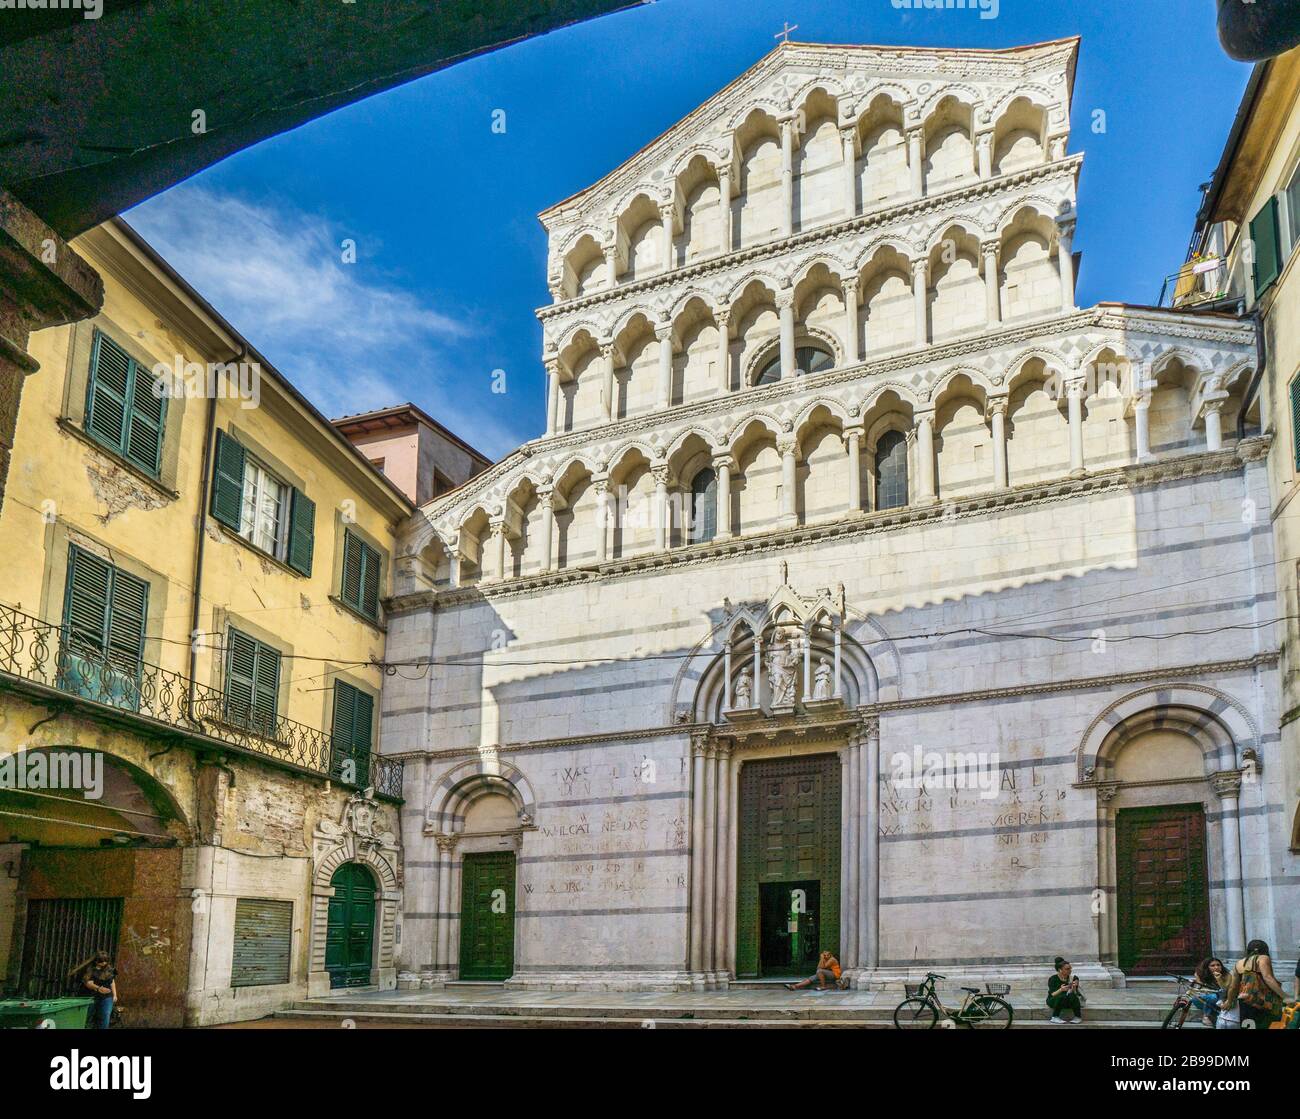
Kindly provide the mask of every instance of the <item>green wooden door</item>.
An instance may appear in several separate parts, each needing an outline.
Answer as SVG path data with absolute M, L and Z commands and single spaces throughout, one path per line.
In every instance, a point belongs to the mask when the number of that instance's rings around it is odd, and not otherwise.
M 822 949 L 839 955 L 840 859 L 840 764 L 837 754 L 824 754 L 749 762 L 742 767 L 739 829 L 736 968 L 738 978 L 799 974 Z M 798 953 L 787 939 L 791 931 L 798 931 Z M 792 899 L 797 896 L 800 903 L 798 917 L 790 912 Z
M 370 985 L 373 965 L 373 946 L 376 904 L 376 887 L 374 877 L 366 867 L 356 863 L 346 863 L 335 872 L 331 880 L 335 895 L 329 900 L 326 942 L 326 966 L 332 988 Z
M 514 973 L 515 858 L 513 852 L 468 853 L 463 859 L 460 955 L 460 979 L 504 981 Z

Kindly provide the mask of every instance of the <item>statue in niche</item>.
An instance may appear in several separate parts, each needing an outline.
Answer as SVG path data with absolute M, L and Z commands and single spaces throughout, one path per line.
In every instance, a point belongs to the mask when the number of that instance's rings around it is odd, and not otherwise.
M 750 674 L 746 672 L 741 674 L 735 683 L 733 690 L 733 708 L 739 710 L 752 708 L 753 704 L 752 689 L 752 680 Z
M 789 640 L 777 636 L 768 654 L 768 670 L 772 706 L 777 707 L 786 707 L 794 705 L 796 684 L 795 653 Z
M 826 657 L 821 657 L 814 674 L 812 693 L 812 700 L 830 700 L 833 695 L 833 670 Z

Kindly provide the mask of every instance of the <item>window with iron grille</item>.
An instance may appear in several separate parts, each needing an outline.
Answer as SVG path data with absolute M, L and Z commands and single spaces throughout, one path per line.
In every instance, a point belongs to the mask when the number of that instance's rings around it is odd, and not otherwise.
M 155 389 L 159 382 L 120 346 L 101 332 L 96 330 L 92 346 L 84 428 L 97 442 L 154 477 L 160 473 L 167 398 Z
M 227 659 L 224 715 L 225 721 L 263 735 L 274 735 L 277 724 L 281 655 L 279 651 L 231 626 L 227 635 Z
M 350 530 L 345 530 L 343 562 L 340 596 L 343 602 L 366 617 L 372 619 L 377 619 L 379 615 L 380 584 L 382 562 L 380 553 Z

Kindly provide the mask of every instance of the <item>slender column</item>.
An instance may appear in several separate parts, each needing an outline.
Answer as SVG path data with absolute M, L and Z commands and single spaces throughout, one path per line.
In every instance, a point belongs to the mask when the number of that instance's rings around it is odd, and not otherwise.
M 933 435 L 933 410 L 917 414 L 916 421 L 916 440 L 918 464 L 918 504 L 922 505 L 935 503 L 937 499 L 935 480 L 935 457 Z
M 506 527 L 503 521 L 494 521 L 489 524 L 490 536 L 490 550 L 492 558 L 493 569 L 488 577 L 493 582 L 503 582 L 507 579 L 506 558 L 507 553 L 506 540 Z
M 655 547 L 657 551 L 667 550 L 669 535 L 669 505 L 668 501 L 669 471 L 668 466 L 654 466 L 652 470 L 655 487 Z
M 671 401 L 672 379 L 672 324 L 668 321 L 662 321 L 655 326 L 655 335 L 659 342 L 659 370 L 658 405 L 662 408 L 670 407 Z
M 853 218 L 856 214 L 856 126 L 841 129 L 843 145 L 843 171 L 844 213 L 846 218 Z
M 716 365 L 717 381 L 715 388 L 718 395 L 725 395 L 730 392 L 730 341 L 729 330 L 730 308 L 724 305 L 713 309 L 713 313 L 718 332 Z
M 992 146 L 993 134 L 988 131 L 977 136 L 978 166 L 979 179 L 988 180 L 993 176 L 992 157 Z
M 850 513 L 858 513 L 862 510 L 861 479 L 861 445 L 863 433 L 860 428 L 850 428 L 843 433 L 849 460 L 849 475 L 848 508 Z
M 834 626 L 834 663 L 833 698 L 838 699 L 842 697 L 842 622 L 837 622 Z
M 609 501 L 608 476 L 593 477 L 593 487 L 596 498 L 596 563 L 603 564 L 607 561 L 609 528 Z
M 724 645 L 724 696 L 723 711 L 729 711 L 733 708 L 732 691 L 732 643 L 729 638 Z
M 1006 488 L 1008 484 L 1008 471 L 1006 429 L 1006 415 L 1008 407 L 1008 398 L 1002 397 L 989 400 L 989 408 L 992 436 L 995 475 L 994 482 L 995 488 Z
M 776 300 L 779 313 L 780 379 L 786 380 L 795 376 L 795 337 L 794 292 L 792 288 L 786 288 L 778 291 Z
M 986 303 L 986 314 L 988 325 L 1000 324 L 1001 318 L 999 274 L 998 260 L 999 244 L 995 241 L 982 243 Z
M 600 351 L 602 362 L 602 405 L 605 422 L 610 422 L 614 417 L 616 347 L 612 341 L 601 342 Z
M 559 364 L 558 359 L 548 359 L 546 363 L 547 379 L 547 436 L 556 435 L 559 416 L 559 399 L 560 395 Z
M 1144 389 L 1136 398 L 1134 404 L 1135 426 L 1135 449 L 1136 461 L 1140 463 L 1150 457 L 1150 435 L 1149 414 L 1151 403 L 1151 393 L 1149 389 Z
M 805 630 L 802 636 L 803 668 L 802 697 L 805 702 L 811 695 L 811 631 Z
M 451 891 L 452 869 L 456 839 L 455 835 L 438 835 L 436 839 L 438 850 L 437 912 L 435 922 L 434 971 L 446 973 L 450 971 L 450 941 L 452 898 Z
M 718 455 L 713 460 L 717 478 L 717 502 L 715 539 L 720 540 L 730 538 L 734 533 L 731 516 L 731 477 L 734 461 L 730 455 Z
M 447 545 L 449 562 L 449 586 L 454 589 L 461 586 L 462 555 L 460 549 L 459 533 Z
M 797 484 L 797 444 L 794 439 L 781 441 L 779 448 L 782 458 L 782 521 L 786 526 L 798 524 L 796 492 Z
M 928 343 L 928 299 L 927 295 L 928 279 L 928 259 L 922 258 L 912 262 L 915 330 L 915 343 L 917 347 L 925 347 Z
M 725 929 L 725 947 L 723 969 L 734 977 L 735 972 L 736 912 L 739 814 L 738 795 L 740 764 L 739 758 L 733 755 L 726 765 L 727 782 L 726 799 L 735 822 L 725 832 L 726 856 L 724 865 L 726 886 L 724 900 L 726 912 Z
M 704 819 L 702 860 L 703 866 L 702 929 L 703 941 L 702 970 L 706 972 L 716 971 L 713 948 L 716 937 L 715 918 L 717 818 L 717 795 L 718 769 L 716 749 L 710 744 L 706 749 L 703 794 Z
M 1085 472 L 1082 423 L 1083 419 L 1082 409 L 1085 386 L 1083 381 L 1077 380 L 1067 385 L 1070 455 L 1070 475 L 1078 476 Z
M 1246 940 L 1243 868 L 1241 846 L 1239 801 L 1241 774 L 1235 770 L 1215 773 L 1211 779 L 1222 805 L 1220 829 L 1222 838 L 1224 891 L 1227 914 L 1227 943 L 1219 946 L 1224 958 L 1244 953 Z
M 1072 249 L 1072 241 L 1074 233 L 1074 223 L 1070 222 L 1059 227 L 1058 253 L 1061 289 L 1061 300 L 1062 312 L 1067 314 L 1075 312 L 1075 291 Z
M 710 846 L 714 854 L 713 872 L 711 878 L 714 884 L 713 897 L 713 948 L 712 971 L 725 973 L 729 970 L 727 960 L 727 913 L 731 896 L 729 888 L 729 872 L 727 863 L 731 826 L 731 750 L 726 744 L 716 744 L 715 811 L 715 825 L 713 841 Z
M 858 784 L 859 804 L 859 921 L 859 967 L 875 968 L 879 966 L 879 867 L 880 851 L 878 820 L 879 786 L 879 758 L 880 748 L 878 723 L 874 721 L 867 727 L 862 744 L 862 778 Z
M 840 959 L 845 970 L 856 966 L 857 868 L 857 831 L 856 776 L 858 748 L 854 736 L 840 753 L 842 790 L 841 803 L 841 946 Z
M 720 224 L 720 253 L 724 255 L 731 251 L 732 245 L 731 165 L 729 161 L 717 168 L 720 192 L 719 204 Z
M 614 240 L 603 246 L 607 275 L 607 289 L 614 289 L 618 283 L 618 269 L 617 236 L 616 234 Z
M 844 328 L 845 334 L 845 364 L 857 364 L 862 359 L 858 320 L 859 300 L 858 281 L 856 276 L 844 281 L 842 286 L 845 308 Z
M 704 884 L 703 861 L 705 817 L 703 799 L 707 742 L 705 735 L 699 734 L 692 737 L 692 812 L 690 938 L 690 970 L 694 973 L 702 973 L 704 966 Z
M 661 208 L 663 239 L 663 268 L 665 272 L 670 271 L 676 267 L 674 243 L 675 209 L 671 204 L 664 204 Z
M 919 199 L 924 195 L 923 150 L 924 127 L 915 127 L 907 130 L 908 156 L 911 193 L 912 197 Z
M 780 121 L 782 156 L 782 215 L 781 236 L 788 239 L 793 233 L 793 164 L 794 118 L 791 114 Z
M 1223 399 L 1212 399 L 1206 401 L 1203 407 L 1207 444 L 1207 450 L 1212 452 L 1222 449 L 1222 423 L 1221 410 L 1224 403 Z
M 762 640 L 760 635 L 755 634 L 753 645 L 754 662 L 753 667 L 753 683 L 752 706 L 758 708 L 762 706 L 762 693 L 761 689 L 762 679 Z
M 548 572 L 552 570 L 553 560 L 554 514 L 554 492 L 552 487 L 547 486 L 539 489 L 539 502 L 542 513 L 541 538 L 541 572 Z

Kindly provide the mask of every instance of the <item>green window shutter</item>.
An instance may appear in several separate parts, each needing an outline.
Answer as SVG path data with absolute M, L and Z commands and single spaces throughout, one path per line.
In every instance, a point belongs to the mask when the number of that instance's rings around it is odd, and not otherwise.
M 124 350 L 101 333 L 96 332 L 92 350 L 90 375 L 87 392 L 86 429 L 92 436 L 118 452 L 122 451 L 129 425 L 129 405 L 131 385 L 131 360 Z
M 1296 470 L 1300 473 L 1300 373 L 1290 382 L 1290 398 L 1293 435 L 1293 449 Z
M 267 734 L 274 733 L 277 721 L 281 655 L 278 651 L 232 627 L 228 632 L 228 652 L 225 703 L 227 721 Z
M 65 594 L 65 613 L 64 624 L 68 639 L 74 648 L 100 653 L 106 648 L 112 567 L 104 561 L 76 547 L 70 547 L 69 552 L 69 566 L 67 586 Z
M 373 735 L 373 699 L 369 694 L 341 681 L 336 681 L 334 687 L 334 703 L 332 736 L 333 754 L 332 774 L 337 777 L 341 775 L 343 763 L 349 760 L 355 762 L 354 783 L 364 786 L 369 780 L 369 760 Z
M 124 449 L 126 458 L 156 476 L 160 469 L 167 400 L 165 396 L 155 394 L 155 378 L 147 371 L 132 361 L 132 392 L 129 430 Z
M 149 473 L 157 475 L 161 465 L 161 451 L 165 425 L 166 397 L 154 393 L 155 379 L 118 345 L 102 333 L 96 332 L 92 352 L 87 399 L 86 430 L 101 443 Z
M 314 525 L 316 506 L 302 491 L 296 489 L 292 491 L 291 511 L 287 555 L 288 565 L 305 576 L 311 576 L 314 541 Z
M 242 444 L 218 428 L 212 487 L 211 512 L 216 521 L 237 532 L 240 528 L 246 454 Z
M 1281 249 L 1277 198 L 1272 196 L 1250 222 L 1250 235 L 1254 248 L 1254 280 L 1256 299 L 1260 298 L 1277 279 L 1281 269 Z
M 108 623 L 108 654 L 113 667 L 137 680 L 141 672 L 147 610 L 148 584 L 118 569 L 113 569 L 112 591 Z
M 249 721 L 253 710 L 257 659 L 257 642 L 233 628 L 228 631 L 228 648 L 225 705 L 225 717 L 227 721 L 240 725 L 246 725 Z
M 382 562 L 380 554 L 350 531 L 345 531 L 343 572 L 342 577 L 341 596 L 344 602 L 369 618 L 377 619 L 379 613 L 380 581 Z

